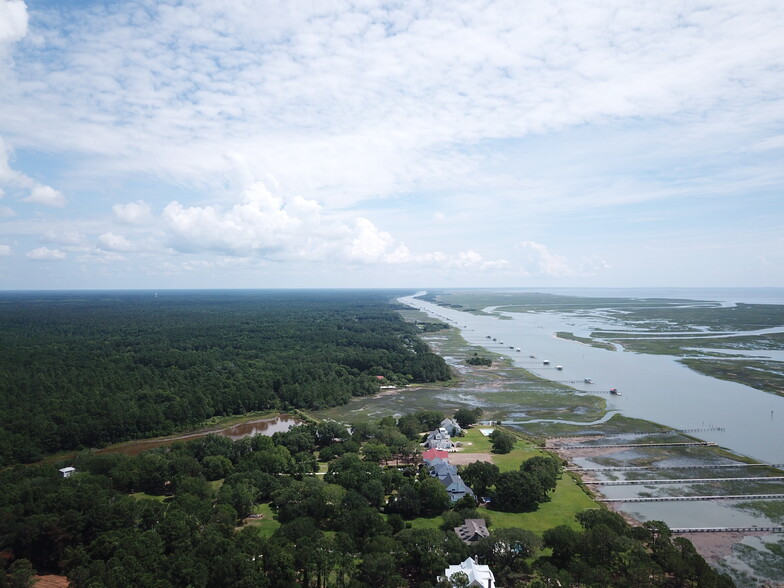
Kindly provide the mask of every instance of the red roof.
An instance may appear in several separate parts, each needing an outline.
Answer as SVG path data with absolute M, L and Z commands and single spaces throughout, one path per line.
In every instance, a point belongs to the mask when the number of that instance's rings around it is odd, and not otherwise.
M 432 449 L 428 449 L 422 453 L 422 460 L 429 460 L 437 458 L 446 459 L 448 458 L 448 452 L 442 450 Z

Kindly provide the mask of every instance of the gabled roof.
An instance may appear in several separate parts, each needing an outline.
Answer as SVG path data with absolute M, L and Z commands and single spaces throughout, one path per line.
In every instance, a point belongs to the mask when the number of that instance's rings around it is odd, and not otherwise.
M 448 475 L 457 475 L 457 467 L 447 462 L 441 462 L 431 465 L 431 473 L 436 476 L 440 478 L 446 477 Z
M 488 537 L 489 533 L 484 519 L 465 519 L 463 526 L 453 528 L 457 534 L 464 542 L 469 543 L 476 541 L 484 537 Z
M 438 480 L 443 484 L 453 500 L 453 501 L 467 494 L 473 496 L 474 494 L 473 490 L 467 486 L 459 475 L 455 474 L 448 474 L 444 477 Z
M 438 439 L 432 438 L 434 439 L 429 438 L 424 445 L 432 449 L 441 449 L 443 450 L 452 448 L 453 444 L 448 436 L 447 437 Z
M 440 423 L 440 427 L 449 430 L 450 428 L 455 429 L 459 431 L 462 429 L 457 422 L 447 417 Z
M 437 458 L 444 459 L 448 459 L 448 454 L 446 451 L 440 450 L 434 448 L 426 450 L 422 453 L 422 457 L 423 461 L 429 461 Z
M 469 582 L 469 586 L 479 586 L 485 588 L 495 588 L 495 579 L 493 574 L 488 565 L 479 565 L 470 557 L 458 565 L 452 565 L 445 569 L 444 575 L 447 579 L 456 573 L 463 572 L 468 576 Z
M 445 428 L 441 427 L 441 428 L 434 430 L 429 433 L 427 438 L 428 440 L 435 439 L 450 439 L 450 434 Z

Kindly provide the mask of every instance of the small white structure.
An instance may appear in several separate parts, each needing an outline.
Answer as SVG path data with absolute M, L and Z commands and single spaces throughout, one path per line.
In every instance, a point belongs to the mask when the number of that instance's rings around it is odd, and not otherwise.
M 70 467 L 60 468 L 59 470 L 64 478 L 68 478 L 77 470 L 73 467 L 68 466 Z
M 443 578 L 448 579 L 453 575 L 459 572 L 466 574 L 469 580 L 468 586 L 472 587 L 491 588 L 496 588 L 495 579 L 493 574 L 488 565 L 479 565 L 470 557 L 458 565 L 452 565 L 445 569 Z

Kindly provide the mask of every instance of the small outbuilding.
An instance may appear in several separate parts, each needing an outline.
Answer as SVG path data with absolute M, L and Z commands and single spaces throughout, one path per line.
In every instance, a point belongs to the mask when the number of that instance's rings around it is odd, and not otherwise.
M 59 470 L 63 477 L 66 478 L 70 477 L 76 470 L 74 467 L 68 466 L 70 467 L 66 467 L 59 469 Z

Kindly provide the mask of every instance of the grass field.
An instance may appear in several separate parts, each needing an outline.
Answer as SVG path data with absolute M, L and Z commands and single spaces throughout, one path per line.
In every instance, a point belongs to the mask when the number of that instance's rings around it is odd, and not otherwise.
M 574 528 L 579 528 L 574 515 L 588 508 L 596 508 L 601 507 L 580 488 L 573 478 L 567 475 L 563 475 L 551 497 L 550 501 L 539 505 L 537 511 L 526 513 L 506 513 L 487 509 L 486 511 L 492 522 L 492 528 L 524 528 L 540 534 L 546 530 L 561 525 L 567 525 Z M 502 472 L 517 470 L 522 462 L 534 456 L 548 454 L 529 441 L 518 439 L 513 450 L 508 454 L 491 454 L 492 460 Z M 490 440 L 482 435 L 477 425 L 468 430 L 461 440 L 470 444 L 465 451 L 473 453 L 490 453 L 492 448 Z M 417 518 L 412 521 L 412 528 L 438 528 L 443 521 L 439 516 L 431 518 Z
M 271 505 L 267 503 L 264 503 L 253 506 L 252 513 L 258 515 L 263 515 L 262 518 L 250 519 L 246 522 L 246 526 L 251 526 L 257 528 L 261 536 L 265 538 L 272 536 L 277 529 L 282 525 L 275 519 L 275 513 L 271 510 Z

